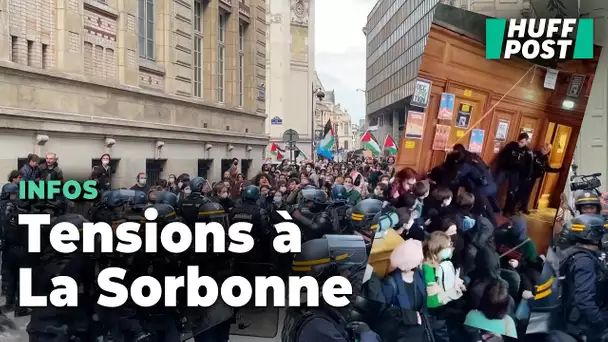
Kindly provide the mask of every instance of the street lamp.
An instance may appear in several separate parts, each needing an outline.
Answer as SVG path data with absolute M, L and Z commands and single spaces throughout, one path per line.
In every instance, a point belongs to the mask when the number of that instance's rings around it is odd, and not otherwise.
M 316 112 L 315 103 L 315 95 L 318 99 L 318 101 L 322 101 L 326 95 L 320 87 L 316 89 L 314 83 L 312 85 L 312 95 L 311 99 L 312 103 L 311 128 L 311 156 L 313 160 L 315 159 L 315 155 L 316 153 L 314 149 L 315 141 L 315 116 Z

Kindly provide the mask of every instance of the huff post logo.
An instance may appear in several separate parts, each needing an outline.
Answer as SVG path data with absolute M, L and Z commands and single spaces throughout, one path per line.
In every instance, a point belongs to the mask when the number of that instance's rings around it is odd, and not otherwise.
M 486 19 L 486 59 L 509 59 L 515 56 L 521 56 L 526 59 L 534 59 L 538 58 L 545 59 L 593 59 L 593 19 L 510 19 L 507 28 L 507 19 Z M 572 40 L 572 35 L 575 31 L 576 37 Z

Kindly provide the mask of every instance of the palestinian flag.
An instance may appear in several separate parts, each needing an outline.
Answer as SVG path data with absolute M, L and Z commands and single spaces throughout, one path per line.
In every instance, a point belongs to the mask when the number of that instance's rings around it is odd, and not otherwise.
M 278 152 L 277 150 L 277 154 L 275 156 L 278 162 L 279 161 L 284 159 L 284 157 L 279 150 Z
M 280 148 L 276 143 L 271 143 L 270 148 L 270 152 L 272 155 L 276 157 L 280 152 L 285 152 L 285 150 Z
M 307 155 L 296 146 L 296 149 L 294 155 L 294 159 L 300 157 L 301 157 L 306 160 L 307 159 L 309 159 Z
M 369 150 L 373 153 L 374 156 L 379 156 L 381 153 L 381 149 L 379 144 L 377 140 L 374 136 L 371 131 L 367 130 L 364 134 L 361 139 L 362 147 Z
M 317 153 L 318 154 L 328 159 L 333 159 L 333 154 L 332 152 L 335 146 L 335 141 L 334 137 L 335 135 L 332 122 L 329 119 L 324 128 L 322 139 L 318 142 Z
M 383 148 L 384 152 L 388 154 L 390 156 L 394 156 L 397 154 L 398 148 L 395 142 L 391 136 L 387 135 L 386 139 L 385 139 Z

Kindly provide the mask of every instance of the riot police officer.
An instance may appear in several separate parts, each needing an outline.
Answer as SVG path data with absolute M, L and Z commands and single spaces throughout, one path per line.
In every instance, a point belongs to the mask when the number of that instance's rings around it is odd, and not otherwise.
M 9 311 L 14 309 L 17 302 L 17 289 L 19 272 L 19 268 L 27 265 L 27 245 L 28 237 L 27 228 L 18 224 L 18 215 L 21 211 L 18 207 L 18 194 L 19 190 L 17 184 L 7 184 L 3 186 L 0 196 L 0 226 L 2 230 L 2 239 L 4 246 L 2 257 L 2 285 L 6 300 L 5 310 Z M 28 314 L 27 310 L 18 307 L 15 312 L 15 316 L 22 316 Z
M 580 214 L 595 214 L 599 215 L 601 212 L 601 202 L 598 196 L 590 192 L 586 192 L 579 195 L 576 199 L 575 203 L 575 207 L 576 211 Z M 560 231 L 556 246 L 562 249 L 566 248 L 572 245 L 571 236 L 572 222 L 566 222 L 563 226 L 561 231 Z
M 254 240 L 254 247 L 250 252 L 243 254 L 237 256 L 238 263 L 259 262 L 271 262 L 270 254 L 272 249 L 271 232 L 271 227 L 269 217 L 265 209 L 261 208 L 258 204 L 260 197 L 260 188 L 254 185 L 248 185 L 243 189 L 242 196 L 242 202 L 236 205 L 231 211 L 229 217 L 230 224 L 241 222 L 251 223 L 253 226 L 251 234 Z
M 361 235 L 368 245 L 371 246 L 375 232 L 378 227 L 378 220 L 383 210 L 383 202 L 376 199 L 365 199 L 359 203 L 350 210 L 350 228 L 353 233 L 357 235 Z
M 516 201 L 521 179 L 528 175 L 532 164 L 532 151 L 527 147 L 529 140 L 529 135 L 523 131 L 518 137 L 518 141 L 513 141 L 507 144 L 498 154 L 494 163 L 494 177 L 496 185 L 499 189 L 505 182 L 508 182 L 508 192 L 503 213 L 508 216 L 514 214 L 515 210 Z
M 302 246 L 301 252 L 295 256 L 292 265 L 292 274 L 300 276 L 310 275 L 316 278 L 320 286 L 327 278 L 338 275 L 346 276 L 352 284 L 353 290 L 350 304 L 343 308 L 336 308 L 328 305 L 321 300 L 319 307 L 306 307 L 304 302 L 303 307 L 292 307 L 287 309 L 281 336 L 282 342 L 335 341 L 343 341 L 380 342 L 379 336 L 371 330 L 366 322 L 373 313 L 374 307 L 378 307 L 378 303 L 367 300 L 360 296 L 361 284 L 365 270 L 367 257 L 365 250 L 365 243 L 361 237 L 349 235 L 327 235 L 321 238 L 307 241 Z
M 55 289 L 51 279 L 57 276 L 65 276 L 74 279 L 79 286 L 89 280 L 88 272 L 92 267 L 90 255 L 79 252 L 66 254 L 55 251 L 50 243 L 50 229 L 56 224 L 67 221 L 77 227 L 82 227 L 84 222 L 88 222 L 84 217 L 78 214 L 63 214 L 64 204 L 53 201 L 46 201 L 39 204 L 39 208 L 53 217 L 50 225 L 41 227 L 41 251 L 39 260 L 33 264 L 32 277 L 32 294 L 36 296 L 47 296 Z M 98 336 L 91 336 L 92 328 L 92 318 L 90 314 L 93 304 L 90 300 L 90 293 L 80 295 L 78 307 L 37 307 L 32 310 L 30 321 L 26 329 L 32 341 L 50 341 L 89 340 Z
M 600 198 L 595 194 L 591 192 L 585 192 L 576 197 L 575 208 L 578 214 L 601 214 L 602 207 Z
M 189 227 L 193 228 L 198 218 L 201 205 L 212 201 L 203 194 L 204 188 L 208 185 L 206 180 L 201 177 L 196 177 L 190 180 L 190 186 L 191 192 L 189 195 L 179 202 L 180 211 L 180 215 Z
M 165 277 L 185 275 L 185 266 L 182 262 L 182 255 L 171 253 L 163 249 L 160 241 L 160 237 L 163 229 L 171 223 L 182 221 L 172 206 L 165 204 L 152 204 L 143 210 L 141 221 L 146 223 L 145 213 L 148 208 L 154 208 L 158 214 L 156 221 L 157 225 L 157 243 L 158 249 L 157 253 L 145 253 L 143 248 L 140 253 L 136 253 L 131 270 L 134 279 L 139 276 L 150 276 L 156 278 L 160 283 L 164 282 Z M 179 320 L 179 314 L 177 308 L 169 308 L 159 303 L 157 305 L 147 308 L 141 308 L 137 310 L 137 315 L 143 326 L 143 332 L 140 334 L 151 334 L 155 341 L 179 341 L 180 335 L 177 323 Z
M 351 207 L 347 204 L 348 202 L 348 193 L 345 187 L 341 184 L 333 184 L 331 191 L 331 195 L 330 204 L 327 209 L 327 211 L 332 219 L 333 233 L 340 234 L 348 228 L 350 219 L 347 214 L 348 210 Z
M 564 277 L 561 313 L 568 333 L 590 342 L 602 341 L 607 337 L 606 310 L 600 306 L 603 304 L 605 295 L 601 292 L 602 284 L 606 277 L 604 269 L 599 260 L 599 250 L 604 228 L 604 220 L 602 216 L 594 214 L 584 214 L 574 218 L 572 222 L 570 236 L 575 245 L 566 249 L 560 257 L 560 276 Z
M 327 194 L 322 190 L 314 188 L 315 189 L 306 189 L 302 190 L 302 202 L 294 210 L 291 215 L 296 223 L 301 229 L 303 238 L 302 239 L 303 242 L 321 237 L 324 235 L 332 233 L 334 228 L 330 214 L 326 211 L 327 205 Z
M 234 309 L 230 307 L 220 299 L 206 310 L 212 314 L 203 313 L 200 308 L 184 308 L 181 310 L 189 323 L 189 327 L 192 331 L 195 342 L 224 342 L 228 340 L 229 336 L 230 326 L 234 321 Z M 232 275 L 231 264 L 227 254 L 200 253 L 195 261 L 197 265 L 204 265 L 205 272 L 211 276 L 219 283 L 231 275 Z M 228 228 L 229 224 L 229 220 L 228 215 L 221 204 L 216 202 L 210 202 L 200 206 L 199 218 L 199 222 L 209 223 L 214 222 L 220 223 L 224 227 Z M 211 250 L 212 246 L 210 244 L 207 250 Z M 230 239 L 226 239 L 227 245 Z

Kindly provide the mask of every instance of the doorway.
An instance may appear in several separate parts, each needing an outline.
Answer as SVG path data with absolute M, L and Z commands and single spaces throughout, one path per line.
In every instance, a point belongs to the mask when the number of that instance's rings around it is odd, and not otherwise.
M 210 176 L 209 171 L 211 170 L 213 163 L 213 159 L 199 159 L 198 162 L 198 169 L 197 176 L 200 177 L 205 178 L 203 179 L 208 180 L 208 176 Z
M 569 126 L 553 123 L 549 123 L 545 137 L 544 142 L 552 144 L 552 149 L 549 155 L 549 159 L 548 166 L 555 169 L 562 169 L 567 171 L 567 165 L 570 161 L 565 159 L 570 142 L 573 129 Z M 558 188 L 560 175 L 561 172 L 553 172 L 551 173 L 546 173 L 541 180 L 537 197 L 537 209 L 545 209 L 551 207 L 551 203 L 559 203 L 561 195 L 564 189 Z
M 149 185 L 157 185 L 160 179 L 166 163 L 166 159 L 146 159 L 146 171 L 147 181 Z
M 252 163 L 252 159 L 243 159 L 240 161 L 241 165 L 241 173 L 244 175 L 245 179 L 249 179 L 249 170 Z

